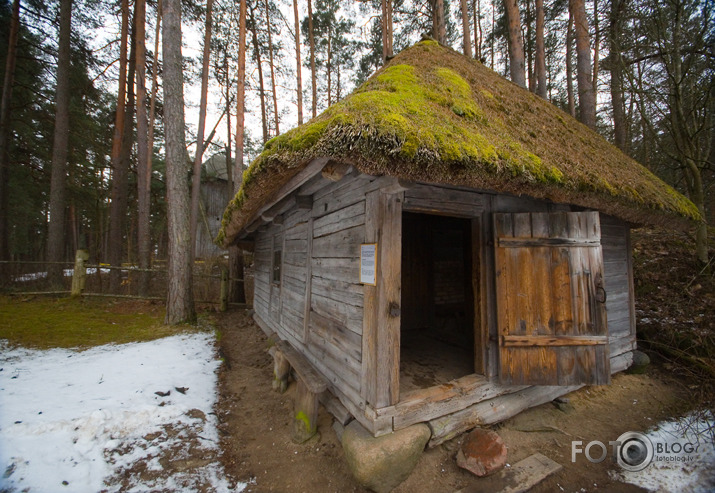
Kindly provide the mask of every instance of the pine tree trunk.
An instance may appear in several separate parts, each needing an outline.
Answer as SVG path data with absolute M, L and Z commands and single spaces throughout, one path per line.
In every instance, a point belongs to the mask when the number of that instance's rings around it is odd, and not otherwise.
M 146 149 L 143 173 L 141 173 L 142 188 L 146 187 L 143 191 L 143 198 L 141 192 L 139 196 L 137 242 L 140 268 L 147 269 L 151 267 L 152 246 L 151 233 L 151 180 L 153 163 L 154 123 L 157 92 L 158 58 L 161 22 L 162 0 L 158 0 L 154 50 L 154 62 L 152 68 L 152 87 L 149 108 Z M 139 277 L 139 294 L 145 296 L 149 294 L 151 273 L 142 270 Z M 139 109 L 136 115 L 139 122 Z M 141 133 L 138 127 L 138 135 Z
M 442 44 L 446 44 L 446 27 L 444 13 L 444 0 L 429 0 L 432 7 L 432 37 L 440 43 Z
M 545 20 L 543 0 L 536 0 L 535 8 L 536 12 L 536 55 L 535 53 L 536 65 L 537 95 L 545 99 L 547 98 L 547 84 L 545 56 L 544 26 Z
M 614 142 L 617 147 L 625 152 L 626 148 L 626 135 L 625 112 L 623 89 L 623 63 L 621 53 L 621 44 L 620 39 L 621 29 L 620 18 L 622 14 L 622 9 L 625 2 L 622 0 L 612 0 L 611 5 L 609 32 L 609 51 L 608 62 L 610 70 L 610 88 L 612 104 L 614 131 Z
M 599 64 L 600 42 L 599 16 L 598 5 L 598 0 L 594 0 L 594 47 L 593 70 L 593 77 L 592 82 L 594 97 L 595 98 L 598 93 L 598 80 Z
M 588 20 L 586 15 L 585 0 L 570 0 L 569 5 L 573 16 L 576 39 L 577 63 L 577 81 L 579 100 L 579 111 L 580 121 L 591 128 L 595 129 L 596 123 L 596 107 L 595 94 L 593 90 L 592 74 L 591 69 L 591 56 Z
M 136 0 L 136 8 L 135 12 L 137 45 L 136 52 L 136 84 L 137 100 L 136 104 L 137 132 L 137 245 L 139 265 L 140 269 L 148 269 L 150 265 L 150 244 L 145 239 L 150 236 L 150 174 L 146 172 L 149 165 L 146 89 L 146 51 L 145 46 L 146 34 L 145 30 L 146 20 L 146 9 L 145 0 Z M 149 290 L 149 272 L 140 272 L 139 276 L 138 295 L 147 297 Z
M 308 10 L 309 32 L 310 57 L 311 73 L 312 101 L 312 118 L 317 117 L 317 82 L 316 75 L 315 52 L 315 48 L 314 31 L 312 9 L 312 0 L 308 0 Z
M 528 84 L 528 88 L 530 92 L 536 92 L 536 80 L 534 70 L 534 57 L 532 41 L 534 37 L 532 33 L 532 27 L 533 19 L 531 7 L 531 0 L 527 0 L 526 3 L 525 22 L 526 26 L 526 31 L 524 41 L 524 45 L 526 60 L 526 69 Z
M 482 62 L 482 52 L 481 48 L 482 44 L 482 37 L 481 14 L 481 7 L 480 0 L 474 0 L 473 3 L 474 34 L 475 54 L 475 58 Z
M 8 198 L 10 125 L 11 106 L 16 57 L 16 50 L 19 31 L 19 20 L 20 0 L 13 1 L 8 42 L 6 64 L 3 83 L 2 96 L 0 103 L 0 261 L 6 261 L 10 259 L 9 244 L 8 212 L 9 202 Z M 0 263 L 0 278 L 2 278 L 3 265 Z
M 326 65 L 327 77 L 327 98 L 328 96 L 327 104 L 329 108 L 332 104 L 332 82 L 331 78 L 332 68 L 332 40 L 331 36 L 332 32 L 332 28 L 329 25 L 327 35 L 327 61 Z
M 133 136 L 133 119 L 135 99 L 134 84 L 134 79 L 136 68 L 136 10 L 132 23 L 133 27 L 130 34 L 130 52 L 127 75 L 127 97 L 118 164 L 113 170 L 110 208 L 109 251 L 109 261 L 112 266 L 120 267 L 122 263 L 125 244 L 124 235 L 126 224 L 126 212 L 128 208 L 128 181 L 132 146 Z M 110 272 L 110 292 L 119 293 L 121 286 L 121 271 L 113 268 Z
M 381 18 L 382 52 L 382 61 L 383 65 L 386 63 L 388 55 L 388 43 L 387 39 L 388 35 L 387 18 L 387 0 L 381 0 L 381 11 L 382 15 Z
M 386 0 L 387 14 L 387 19 L 386 23 L 387 31 L 387 57 L 392 57 L 393 55 L 393 0 Z
M 121 263 L 121 230 L 119 226 L 120 219 L 114 217 L 119 213 L 124 215 L 125 209 L 118 209 L 118 183 L 121 179 L 121 157 L 126 114 L 127 63 L 127 50 L 129 34 L 129 7 L 128 0 L 122 0 L 121 7 L 122 20 L 121 24 L 118 93 L 111 159 L 112 184 L 111 195 L 108 241 L 106 253 L 110 264 L 116 266 L 117 262 Z M 121 273 L 113 269 L 110 273 L 110 291 L 117 292 L 121 281 Z M 117 241 L 117 232 L 119 232 L 119 241 Z M 117 250 L 119 250 L 119 259 L 117 259 Z
M 163 13 L 164 20 L 163 37 L 164 70 L 163 74 L 165 99 L 164 108 L 165 120 L 168 239 L 168 281 L 166 315 L 166 324 L 175 324 L 195 321 L 195 315 L 192 288 L 192 267 L 189 220 L 189 194 L 187 178 L 189 163 L 185 142 L 185 133 L 183 78 L 181 46 L 181 0 L 164 0 Z
M 257 29 L 258 29 L 256 21 L 254 8 L 251 5 L 250 15 L 252 26 L 252 38 L 254 47 L 254 51 L 259 78 L 259 95 L 261 110 L 262 131 L 263 143 L 264 145 L 269 140 L 268 131 L 266 110 L 265 97 L 265 90 L 259 41 L 258 43 Z
M 274 47 L 273 47 L 269 9 L 269 0 L 265 0 L 266 14 L 266 22 L 268 37 L 269 63 L 271 78 L 272 96 L 273 100 L 274 114 L 275 128 L 276 136 L 280 134 L 279 125 L 279 114 L 277 93 L 274 60 Z
M 573 80 L 573 64 L 572 60 L 573 46 L 573 31 L 572 27 L 573 23 L 573 17 L 569 9 L 569 17 L 567 26 L 566 47 L 566 71 L 567 93 L 567 101 L 569 114 L 575 118 L 576 116 L 574 91 Z
M 47 261 L 52 262 L 60 262 L 64 260 L 65 246 L 65 238 L 64 229 L 65 223 L 66 177 L 69 131 L 70 69 L 70 45 L 72 0 L 60 0 L 60 24 L 56 91 L 55 98 L 56 108 L 51 169 L 48 236 L 47 245 Z M 48 280 L 51 286 L 61 287 L 63 273 L 61 265 L 49 264 L 48 269 Z
M 193 167 L 191 197 L 190 225 L 191 241 L 191 259 L 195 259 L 196 243 L 198 233 L 197 229 L 200 203 L 201 173 L 202 162 L 204 150 L 204 139 L 207 105 L 208 81 L 210 54 L 210 50 L 212 27 L 212 12 L 213 0 L 207 0 L 206 8 L 205 29 L 203 52 L 201 93 L 200 98 L 198 130 L 196 145 L 196 150 Z
M 461 7 L 463 34 L 463 45 L 464 55 L 470 58 L 472 57 L 471 42 L 471 38 L 469 22 L 469 14 L 467 4 L 467 0 L 460 0 Z
M 245 63 L 246 41 L 246 19 L 247 11 L 246 0 L 242 0 L 240 5 L 239 24 L 239 58 L 238 62 L 237 107 L 236 153 L 233 176 L 234 185 L 233 194 L 235 195 L 242 184 L 244 144 L 244 132 L 245 90 Z M 229 246 L 229 291 L 228 295 L 229 301 L 241 303 L 245 302 L 245 287 L 243 282 L 235 279 L 243 279 L 243 253 L 237 246 Z
M 293 0 L 293 4 L 295 24 L 295 36 L 296 58 L 296 71 L 297 99 L 298 125 L 303 125 L 303 105 L 302 82 L 302 74 L 300 33 L 300 24 L 297 0 Z
M 504 4 L 507 16 L 509 32 L 509 60 L 510 76 L 512 81 L 521 87 L 526 88 L 525 63 L 525 55 L 521 32 L 520 15 L 517 0 L 504 0 Z

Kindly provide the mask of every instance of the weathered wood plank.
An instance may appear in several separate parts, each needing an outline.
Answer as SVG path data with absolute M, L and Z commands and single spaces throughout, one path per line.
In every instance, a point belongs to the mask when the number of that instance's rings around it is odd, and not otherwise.
M 514 464 L 509 469 L 504 469 L 493 475 L 480 479 L 478 484 L 472 485 L 458 491 L 457 493 L 480 493 L 486 491 L 497 491 L 501 493 L 524 493 L 529 491 L 535 486 L 552 474 L 559 471 L 564 467 L 542 454 L 536 453 Z
M 363 224 L 357 226 L 339 231 L 335 233 L 322 236 L 313 240 L 313 251 L 312 255 L 315 257 L 348 257 L 359 258 L 360 252 L 360 245 L 365 242 L 365 228 Z
M 550 336 L 546 335 L 536 336 L 528 336 L 508 335 L 503 338 L 503 346 L 512 347 L 553 346 L 584 346 L 604 344 L 608 342 L 608 336 Z
M 440 417 L 429 421 L 429 425 L 433 432 L 428 447 L 434 447 L 474 427 L 493 424 L 509 418 L 527 409 L 550 401 L 556 398 L 578 389 L 581 385 L 575 386 L 531 386 L 513 393 L 499 396 L 492 399 L 482 401 L 467 408 L 449 415 Z
M 313 277 L 313 292 L 321 296 L 337 301 L 350 304 L 359 307 L 363 307 L 363 286 L 359 284 L 348 283 L 342 281 Z
M 319 277 L 350 282 L 359 282 L 359 258 L 319 258 L 313 257 L 311 261 L 312 271 L 314 277 Z
M 404 395 L 400 401 L 394 407 L 393 421 L 396 429 L 404 428 L 413 424 L 426 421 L 450 414 L 463 409 L 475 403 L 517 390 L 524 387 L 503 386 L 494 382 L 490 382 L 480 375 L 472 374 L 452 381 L 442 385 L 417 390 Z
M 308 343 L 311 348 L 311 352 L 315 353 L 317 347 L 332 358 L 329 360 L 324 360 L 328 363 L 334 361 L 332 370 L 343 377 L 343 379 L 349 382 L 353 388 L 357 389 L 359 386 L 359 375 L 361 362 L 354 357 L 354 352 L 349 347 L 350 353 L 341 351 L 337 344 L 346 341 L 341 341 L 323 331 L 320 333 L 316 330 L 309 330 Z
M 357 334 L 361 334 L 362 328 L 362 318 L 363 310 L 359 307 L 339 302 L 313 293 L 311 297 L 311 306 L 312 310 L 323 316 L 331 319 L 345 326 Z
M 306 233 L 308 239 L 306 257 L 305 284 L 304 294 L 303 317 L 304 324 L 301 339 L 304 343 L 307 340 L 309 331 L 312 294 L 312 264 L 311 260 L 313 256 L 314 245 L 313 232 L 314 221 L 311 216 L 306 226 Z
M 401 274 L 402 224 L 402 193 L 390 194 L 380 192 L 378 206 L 378 219 L 379 223 L 378 238 L 377 307 L 377 362 L 376 369 L 377 377 L 376 408 L 394 405 L 399 401 L 400 335 Z
M 363 313 L 362 336 L 362 361 L 360 379 L 361 395 L 365 402 L 375 406 L 377 399 L 377 350 L 376 346 L 377 336 L 377 286 L 365 284 L 363 288 Z M 379 228 L 377 217 L 379 206 L 379 192 L 373 192 L 366 195 L 365 214 L 366 218 L 365 229 L 365 243 L 377 243 L 379 236 Z
M 330 343 L 335 349 L 336 359 L 340 359 L 340 355 L 344 355 L 348 358 L 356 362 L 361 362 L 361 348 L 362 340 L 360 336 L 347 328 L 347 327 L 335 321 L 321 315 L 314 311 L 310 311 L 310 319 L 311 335 L 324 339 Z
M 357 226 L 364 224 L 365 218 L 364 214 L 365 208 L 364 202 L 361 201 L 345 208 L 319 218 L 314 221 L 313 237 L 316 238 Z

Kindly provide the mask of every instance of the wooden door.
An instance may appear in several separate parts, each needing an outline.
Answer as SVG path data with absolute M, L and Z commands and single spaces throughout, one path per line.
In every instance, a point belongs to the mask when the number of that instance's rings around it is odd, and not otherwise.
M 497 313 L 500 353 L 500 381 L 505 384 L 522 385 L 553 385 L 606 384 L 610 382 L 608 339 L 599 216 L 597 212 L 563 212 L 559 213 L 494 213 Z

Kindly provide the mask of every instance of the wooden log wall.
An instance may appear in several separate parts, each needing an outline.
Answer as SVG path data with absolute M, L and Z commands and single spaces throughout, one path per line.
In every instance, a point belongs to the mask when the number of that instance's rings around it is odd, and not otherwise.
M 331 391 L 355 418 L 375 434 L 456 413 L 484 401 L 512 408 L 510 399 L 519 401 L 526 387 L 501 387 L 487 381 L 498 373 L 498 354 L 496 340 L 494 281 L 491 212 L 570 211 L 570 206 L 550 204 L 541 201 L 416 184 L 397 194 L 373 193 L 386 186 L 388 179 L 349 175 L 334 183 L 318 175 L 295 191 L 296 204 L 311 204 L 301 198 L 312 197 L 312 205 L 305 209 L 297 205 L 257 230 L 255 247 L 255 318 L 263 328 L 290 342 L 327 378 Z M 484 333 L 480 337 L 486 341 L 484 355 L 485 375 L 467 375 L 463 386 L 479 391 L 442 395 L 438 387 L 402 397 L 401 402 L 395 402 L 393 385 L 394 369 L 378 368 L 377 337 L 384 343 L 394 340 L 394 333 L 386 332 L 364 335 L 364 327 L 377 322 L 373 317 L 383 316 L 374 308 L 381 298 L 377 289 L 359 284 L 359 244 L 376 240 L 367 233 L 371 219 L 366 216 L 366 196 L 372 196 L 375 204 L 388 208 L 401 203 L 401 211 L 480 219 L 481 230 L 477 236 L 485 240 L 481 252 L 482 278 L 479 282 L 482 295 L 479 310 Z M 630 351 L 635 348 L 633 297 L 628 226 L 620 221 L 601 215 L 612 372 L 621 371 L 630 363 Z M 273 253 L 277 248 L 282 250 L 281 283 L 271 282 Z M 399 344 L 394 348 L 382 347 L 388 352 L 399 361 Z M 541 401 L 539 390 L 532 390 L 534 402 Z

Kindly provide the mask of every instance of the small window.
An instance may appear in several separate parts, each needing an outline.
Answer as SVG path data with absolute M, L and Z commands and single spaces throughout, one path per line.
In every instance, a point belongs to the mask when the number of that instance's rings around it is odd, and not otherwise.
M 281 280 L 281 272 L 282 254 L 281 250 L 274 250 L 273 256 L 272 277 L 272 282 L 276 284 L 280 284 Z

